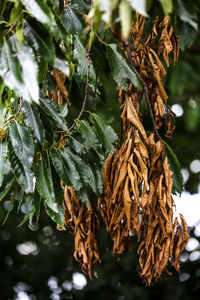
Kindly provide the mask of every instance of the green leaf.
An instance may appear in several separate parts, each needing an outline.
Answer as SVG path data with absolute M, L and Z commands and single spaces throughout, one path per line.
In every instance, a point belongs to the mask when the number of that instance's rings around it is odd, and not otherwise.
M 13 208 L 13 204 L 15 199 L 16 193 L 16 188 L 14 188 L 13 195 L 10 200 L 9 202 L 9 206 L 8 211 L 4 220 L 2 223 L 3 226 L 5 224 L 7 220 L 9 215 Z
M 31 14 L 34 17 L 39 21 L 44 24 L 48 26 L 48 27 L 55 26 L 55 22 L 54 17 L 50 9 L 46 3 L 46 1 L 36 0 L 22 0 L 22 3 Z
M 97 139 L 96 135 L 91 127 L 87 121 L 83 120 L 79 120 L 77 123 L 77 127 L 76 128 L 77 130 L 85 140 L 84 146 L 85 145 L 87 149 L 91 148 L 96 149 L 99 145 L 99 143 Z
M 33 139 L 31 134 L 28 128 L 23 125 L 19 123 L 15 122 L 16 123 L 13 123 L 9 131 L 9 134 L 12 145 L 16 155 L 18 158 L 21 164 L 25 166 L 28 169 L 30 169 L 32 165 L 34 152 L 34 148 Z
M 131 23 L 131 8 L 127 0 L 122 0 L 119 5 L 119 12 L 121 21 L 122 33 L 122 37 L 125 39 L 127 39 L 130 31 Z
M 83 186 L 82 185 L 79 174 L 74 163 L 70 157 L 70 156 L 67 149 L 61 149 L 57 150 L 53 149 L 50 152 L 50 157 L 55 169 L 63 181 L 66 185 L 73 186 L 75 190 L 79 190 Z
M 55 195 L 53 185 L 50 174 L 49 173 L 50 171 L 45 162 L 44 158 L 43 158 L 37 162 L 35 171 L 36 177 L 36 186 L 39 193 L 41 197 L 45 199 L 45 203 L 53 212 L 57 214 L 59 213 L 58 209 L 57 204 L 55 201 Z
M 81 34 L 83 31 L 83 19 L 82 15 L 78 9 L 79 8 L 77 8 L 73 6 L 69 5 L 65 8 L 64 13 L 63 22 L 66 27 L 67 31 L 71 33 L 71 34 L 75 34 L 77 33 Z
M 0 143 L 0 187 L 2 186 L 4 175 L 4 169 L 6 160 L 7 152 L 7 145 L 4 141 L 3 143 Z
M 39 106 L 47 116 L 54 120 L 58 128 L 60 128 L 63 130 L 67 130 L 66 122 L 64 118 L 63 119 L 62 114 L 58 106 L 47 97 L 44 93 L 40 93 L 40 101 L 41 105 Z
M 40 145 L 43 145 L 44 143 L 45 135 L 43 126 L 40 117 L 38 109 L 35 103 L 31 103 L 31 104 L 26 101 L 23 101 L 22 106 L 21 108 L 25 123 L 33 132 L 33 134 L 36 139 Z
M 167 155 L 170 166 L 170 168 L 173 172 L 173 186 L 174 192 L 179 192 L 177 193 L 181 194 L 183 190 L 183 177 L 181 171 L 181 167 L 177 157 L 169 145 L 164 141 L 164 143 L 166 147 L 166 155 Z
M 31 49 L 25 41 L 20 47 L 15 35 L 7 40 L 4 40 L 2 47 L 0 47 L 0 75 L 7 86 L 11 89 L 15 91 L 17 95 L 21 96 L 28 101 L 32 101 L 38 102 L 39 96 L 39 88 L 37 80 L 38 73 L 38 69 L 34 54 L 32 48 Z
M 54 47 L 53 40 L 49 32 L 41 23 L 35 22 L 35 20 L 34 19 L 30 17 L 26 19 L 26 21 L 24 29 L 24 36 L 26 39 L 34 49 L 43 59 L 44 60 L 50 63 L 53 63 L 55 54 L 55 51 Z
M 21 164 L 21 163 L 16 155 L 12 145 L 10 141 L 8 147 L 9 160 L 16 179 L 17 181 L 21 186 L 23 190 L 27 193 L 32 193 L 34 190 L 34 174 L 31 170 L 27 169 L 25 165 Z
M 128 0 L 128 1 L 133 9 L 143 16 L 148 17 L 148 15 L 146 11 L 146 0 Z
M 4 199 L 6 195 L 10 192 L 12 188 L 15 183 L 16 182 L 12 172 L 11 171 L 6 174 L 5 174 L 3 183 L 1 187 L 0 188 L 0 201 Z
M 198 29 L 198 20 L 196 14 L 192 15 L 187 11 L 183 4 L 181 0 L 178 0 L 177 3 L 177 14 L 183 22 L 187 23 L 191 26 L 197 31 Z
M 46 203 L 44 203 L 45 205 L 45 209 L 47 213 L 50 217 L 55 223 L 60 225 L 63 229 L 65 229 L 64 222 L 64 218 L 62 218 L 62 214 L 60 215 L 59 213 L 55 213 Z
M 131 69 L 126 60 L 119 52 L 116 44 L 109 44 L 107 48 L 107 56 L 113 77 L 116 82 L 122 89 L 127 90 L 128 87 L 127 80 L 130 79 L 134 86 L 141 89 L 141 85 L 139 80 L 133 70 Z
M 18 226 L 19 229 L 22 225 L 24 225 L 28 220 L 30 225 L 31 224 L 32 224 L 33 217 L 35 213 L 35 207 L 36 206 L 32 205 L 24 217 L 24 218 L 20 224 Z
M 7 0 L 2 0 L 0 3 L 0 18 L 3 14 L 6 7 L 7 1 Z
M 39 84 L 44 85 L 45 80 L 46 80 L 48 69 L 48 63 L 41 57 L 40 56 L 40 61 L 38 63 L 38 80 Z
M 75 36 L 74 42 L 74 46 L 76 51 L 75 53 L 75 57 L 78 61 L 78 71 L 81 77 L 81 78 L 85 79 L 87 75 L 88 64 L 88 60 L 86 56 L 86 52 L 85 48 L 80 39 L 78 36 Z M 96 77 L 95 70 L 93 64 L 91 64 L 90 67 L 90 80 L 94 82 L 96 81 Z
M 107 154 L 112 151 L 114 150 L 114 148 L 113 143 L 117 141 L 117 136 L 111 126 L 107 125 L 104 120 L 100 118 L 97 114 L 91 113 L 90 114 L 90 119 L 91 121 L 94 125 L 97 133 L 103 146 L 105 149 Z
M 173 0 L 159 0 L 161 3 L 161 5 L 165 15 L 172 13 L 173 9 Z

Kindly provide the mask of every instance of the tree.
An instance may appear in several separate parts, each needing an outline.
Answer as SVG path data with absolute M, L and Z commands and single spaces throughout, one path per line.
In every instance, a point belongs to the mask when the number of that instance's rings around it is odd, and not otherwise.
M 113 254 L 120 254 L 131 247 L 132 242 L 130 236 L 136 232 L 140 240 L 139 253 L 139 273 L 148 286 L 160 276 L 167 264 L 170 255 L 174 266 L 179 271 L 179 255 L 186 245 L 188 237 L 187 227 L 182 216 L 180 225 L 173 223 L 171 190 L 178 193 L 182 192 L 182 181 L 179 162 L 164 136 L 171 138 L 174 128 L 174 115 L 166 101 L 168 97 L 163 84 L 164 77 L 172 59 L 169 55 L 173 51 L 173 63 L 177 62 L 179 51 L 179 38 L 175 31 L 182 37 L 180 47 L 184 49 L 194 43 L 198 28 L 198 6 L 187 3 L 167 1 L 142 2 L 124 1 L 94 1 L 91 6 L 87 1 L 45 1 L 2 1 L 1 25 L 0 69 L 1 81 L 1 171 L 0 178 L 1 188 L 0 199 L 9 205 L 7 217 L 13 206 L 20 207 L 25 204 L 27 211 L 21 225 L 27 221 L 31 224 L 39 220 L 41 205 L 60 229 L 71 228 L 75 241 L 75 258 L 80 262 L 83 270 L 91 276 L 94 263 L 100 260 L 98 250 L 97 232 L 99 225 L 99 211 L 101 213 L 113 243 Z M 122 112 L 120 125 L 120 107 Z M 102 179 L 102 168 L 104 164 L 104 171 Z M 157 265 L 154 260 L 159 257 Z M 163 54 L 163 59 L 157 56 Z

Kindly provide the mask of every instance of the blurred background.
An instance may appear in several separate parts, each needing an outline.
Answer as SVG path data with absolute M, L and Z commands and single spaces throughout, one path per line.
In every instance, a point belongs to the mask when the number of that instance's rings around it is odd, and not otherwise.
M 0 227 L 0 299 L 5 300 L 13 299 L 18 300 L 42 300 L 79 299 L 96 300 L 100 299 L 119 300 L 143 299 L 186 300 L 199 299 L 200 291 L 200 133 L 200 54 L 200 46 L 199 35 L 194 43 L 192 36 L 193 32 L 191 26 L 186 28 L 182 40 L 180 58 L 178 64 L 170 69 L 165 84 L 169 97 L 169 103 L 172 110 L 176 115 L 176 127 L 173 138 L 170 144 L 180 161 L 184 180 L 185 189 L 181 197 L 175 195 L 176 213 L 182 212 L 188 222 L 191 237 L 187 246 L 181 257 L 181 268 L 180 275 L 170 268 L 168 270 L 173 272 L 171 276 L 164 274 L 152 288 L 145 288 L 137 274 L 136 269 L 137 264 L 136 247 L 133 246 L 133 252 L 124 254 L 119 260 L 110 254 L 111 244 L 108 238 L 103 224 L 100 233 L 101 237 L 100 254 L 102 262 L 97 268 L 98 277 L 91 280 L 81 272 L 81 268 L 73 258 L 73 236 L 68 232 L 58 232 L 48 216 L 44 214 L 40 217 L 39 224 L 31 226 L 26 224 L 18 228 L 27 210 L 26 206 L 22 205 L 20 211 L 16 215 L 17 207 L 14 207 L 6 223 Z M 102 109 L 102 115 L 113 124 L 114 120 L 105 114 L 105 106 L 109 106 L 110 112 L 115 111 L 119 116 L 118 103 L 115 87 L 111 85 L 108 94 L 109 100 Z M 5 218 L 9 205 L 6 201 L 0 204 L 0 222 L 2 223 Z M 101 104 L 97 98 L 97 106 Z M 189 43 L 191 39 L 193 44 Z

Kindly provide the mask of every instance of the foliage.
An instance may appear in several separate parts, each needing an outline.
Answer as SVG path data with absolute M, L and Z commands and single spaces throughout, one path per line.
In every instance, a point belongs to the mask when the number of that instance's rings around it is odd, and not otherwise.
M 121 146 L 120 135 L 119 106 L 116 90 L 118 85 L 124 92 L 129 91 L 130 81 L 139 91 L 144 88 L 136 69 L 133 69 L 123 48 L 124 43 L 132 29 L 131 20 L 137 20 L 136 11 L 147 19 L 143 36 L 145 41 L 152 29 L 152 23 L 156 15 L 161 19 L 167 14 L 177 34 L 181 37 L 180 48 L 184 50 L 194 44 L 198 32 L 199 14 L 199 0 L 192 4 L 187 1 L 132 1 L 128 0 L 116 1 L 104 1 L 94 0 L 91 7 L 89 1 L 78 0 L 70 1 L 24 1 L 2 1 L 0 16 L 0 155 L 0 200 L 9 201 L 8 215 L 13 206 L 17 205 L 19 210 L 25 203 L 28 211 L 20 225 L 27 221 L 31 224 L 39 220 L 41 204 L 54 222 L 64 229 L 64 210 L 63 206 L 64 186 L 73 186 L 78 199 L 87 207 L 96 205 L 96 199 L 102 197 L 103 189 L 102 167 L 108 154 Z M 168 158 L 173 172 L 173 191 L 181 193 L 183 188 L 180 165 L 171 147 L 166 144 Z M 169 94 L 176 95 L 177 89 L 174 85 L 181 71 L 177 65 L 169 80 Z M 197 127 L 192 120 L 196 117 L 192 117 L 188 107 L 188 131 L 194 131 Z M 152 124 L 146 118 L 143 124 L 146 131 L 152 131 Z M 141 105 L 144 109 L 144 115 L 148 112 L 143 96 Z M 179 89 L 181 95 L 185 87 L 185 82 Z M 192 73 L 195 81 L 197 77 Z M 122 32 L 120 37 L 120 27 Z M 111 123 L 112 127 L 106 123 Z

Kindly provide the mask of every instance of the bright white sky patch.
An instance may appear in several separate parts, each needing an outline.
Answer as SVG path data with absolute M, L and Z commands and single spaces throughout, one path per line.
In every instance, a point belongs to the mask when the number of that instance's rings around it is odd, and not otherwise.
M 28 254 L 36 255 L 38 254 L 38 250 L 37 246 L 34 242 L 30 241 L 27 241 L 21 244 L 18 244 L 16 247 L 18 252 L 23 255 L 30 255 Z
M 183 111 L 184 112 L 182 107 L 178 104 L 173 104 L 175 105 L 172 105 L 171 109 L 176 115 L 176 117 L 179 117 L 183 115 Z
M 192 237 L 190 238 L 189 239 L 189 240 L 186 246 L 186 250 L 189 251 L 193 251 L 197 249 L 199 245 L 199 243 L 197 239 Z
M 196 159 L 197 160 L 193 160 L 190 165 L 190 168 L 191 172 L 196 173 L 200 172 L 200 160 Z
M 176 216 L 180 214 L 181 213 L 184 217 L 187 223 L 187 225 L 191 227 L 196 225 L 200 219 L 200 194 L 194 194 L 192 195 L 188 192 L 182 192 L 184 193 L 180 196 L 182 197 L 177 196 L 173 196 L 174 202 L 175 200 L 176 209 L 175 214 Z
M 80 290 L 84 288 L 87 284 L 87 280 L 85 276 L 83 274 L 76 272 L 75 272 L 72 277 L 73 284 L 75 289 Z

